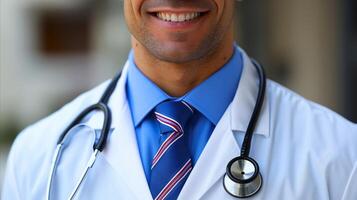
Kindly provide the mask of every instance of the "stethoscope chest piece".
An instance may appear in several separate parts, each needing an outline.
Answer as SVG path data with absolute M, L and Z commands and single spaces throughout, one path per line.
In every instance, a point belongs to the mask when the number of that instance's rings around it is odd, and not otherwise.
M 233 159 L 228 163 L 225 176 L 224 177 L 223 184 L 226 191 L 231 195 L 235 197 L 242 198 L 246 198 L 252 196 L 258 192 L 262 185 L 262 177 L 259 171 L 259 167 L 256 161 L 249 157 L 240 156 Z

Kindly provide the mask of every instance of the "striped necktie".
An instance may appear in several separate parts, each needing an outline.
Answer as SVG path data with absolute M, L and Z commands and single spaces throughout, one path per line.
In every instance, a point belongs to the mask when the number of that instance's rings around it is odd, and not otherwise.
M 184 128 L 189 119 L 192 115 L 194 111 L 186 102 L 180 101 L 166 101 L 155 107 L 155 116 L 160 127 L 160 146 L 152 161 L 151 169 L 150 188 L 152 195 L 155 200 L 172 199 L 177 199 L 178 196 L 183 186 L 193 167 L 191 159 L 184 135 Z

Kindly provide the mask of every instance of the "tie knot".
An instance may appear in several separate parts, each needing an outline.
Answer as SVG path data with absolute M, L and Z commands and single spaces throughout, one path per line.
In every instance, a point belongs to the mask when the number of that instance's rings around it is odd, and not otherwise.
M 155 107 L 155 116 L 158 121 L 159 121 L 161 132 L 162 134 L 169 133 L 174 132 L 172 131 L 179 132 L 184 132 L 184 128 L 186 124 L 194 112 L 192 107 L 187 103 L 183 101 L 164 101 Z

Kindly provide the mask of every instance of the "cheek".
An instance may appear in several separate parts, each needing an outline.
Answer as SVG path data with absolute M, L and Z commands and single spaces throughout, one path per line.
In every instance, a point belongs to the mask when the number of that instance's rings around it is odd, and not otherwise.
M 215 2 L 217 9 L 217 16 L 221 16 L 225 14 L 224 13 L 226 5 L 226 0 L 215 0 Z M 233 0 L 227 0 L 230 1 L 235 1 Z
M 132 0 L 124 0 L 124 17 L 127 25 L 130 32 L 137 32 L 138 30 L 139 22 L 140 22 L 138 17 L 140 13 L 138 13 L 138 6 L 140 1 Z
M 218 5 L 218 9 L 219 23 L 223 26 L 229 26 L 233 21 L 235 4 L 235 0 L 218 0 L 216 1 L 220 3 Z
M 140 18 L 141 14 L 140 11 L 141 3 L 142 5 L 143 0 L 124 0 L 124 16 L 127 21 L 138 22 Z

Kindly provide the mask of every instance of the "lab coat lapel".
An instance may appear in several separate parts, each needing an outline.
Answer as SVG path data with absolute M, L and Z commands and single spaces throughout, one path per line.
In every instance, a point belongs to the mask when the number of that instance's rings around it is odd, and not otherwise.
M 125 64 L 122 75 L 108 103 L 109 107 L 111 108 L 112 118 L 112 126 L 111 128 L 112 132 L 109 136 L 107 143 L 107 145 L 102 154 L 111 166 L 118 174 L 119 180 L 123 182 L 130 188 L 129 192 L 133 193 L 138 199 L 152 199 L 142 165 L 140 155 L 138 150 L 134 126 L 133 125 L 130 109 L 127 101 L 125 89 L 126 80 L 128 64 Z M 97 129 L 101 128 L 102 115 L 98 114 L 88 122 Z
M 233 158 L 240 154 L 239 147 L 235 139 L 231 130 L 229 122 L 230 109 L 229 107 L 220 121 L 217 125 L 201 155 L 193 169 L 182 190 L 180 194 L 179 199 L 200 199 L 209 189 L 215 183 L 224 175 L 227 163 Z
M 131 192 L 136 195 L 138 199 L 151 199 L 151 195 L 143 169 L 137 145 L 137 143 L 133 125 L 132 124 L 130 111 L 127 105 L 120 110 L 120 117 L 117 118 L 121 122 L 115 129 L 111 135 L 108 142 L 108 147 L 104 151 L 104 155 L 107 160 L 110 164 L 118 173 L 121 180 L 127 184 L 130 189 L 131 190 L 127 192 Z
M 221 119 L 218 123 L 201 155 L 193 169 L 182 190 L 179 199 L 200 199 L 217 181 L 221 181 L 226 171 L 226 167 L 228 162 L 235 157 L 239 156 L 240 152 L 240 145 L 235 134 L 245 134 L 245 132 L 252 114 L 255 105 L 259 87 L 258 88 L 259 80 L 255 68 L 250 59 L 243 50 L 240 50 L 243 56 L 243 69 L 239 85 L 234 98 Z M 259 117 L 257 126 L 254 132 L 255 135 L 269 136 L 269 105 L 267 95 L 265 95 L 266 97 Z M 224 185 L 218 184 L 222 187 Z

